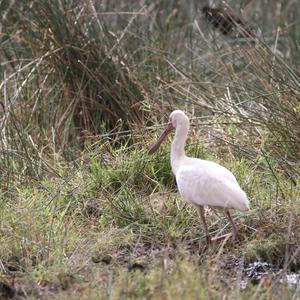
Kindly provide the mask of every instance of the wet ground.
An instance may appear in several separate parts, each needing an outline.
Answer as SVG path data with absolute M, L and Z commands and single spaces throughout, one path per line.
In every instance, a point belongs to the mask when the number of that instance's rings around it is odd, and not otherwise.
M 270 284 L 267 286 L 285 285 L 292 291 L 293 295 L 300 295 L 300 270 L 295 269 L 296 272 L 285 271 L 285 268 L 278 268 L 268 262 L 258 261 L 249 263 L 242 260 L 239 260 L 232 256 L 222 260 L 220 267 L 228 271 L 229 273 L 224 272 L 224 277 L 228 276 L 236 282 L 242 292 L 251 285 L 259 285 L 264 281 Z M 0 299 L 14 299 L 15 295 L 21 293 L 14 285 L 14 280 L 6 281 L 0 279 Z M 147 272 L 147 261 L 140 261 L 128 262 L 128 271 L 131 272 L 138 270 Z M 102 256 L 93 256 L 91 260 L 93 263 L 98 264 L 110 265 L 113 260 L 113 256 L 107 255 Z M 18 266 L 17 261 L 12 260 L 9 265 L 6 265 L 8 271 L 13 274 L 18 271 L 23 270 Z
M 296 289 L 300 294 L 300 273 L 296 273 L 284 271 L 283 269 L 279 269 L 274 267 L 270 263 L 257 261 L 252 263 L 244 263 L 238 261 L 230 264 L 233 269 L 240 275 L 240 286 L 241 290 L 245 289 L 249 283 L 257 284 L 264 278 L 272 280 L 273 283 L 284 284 L 288 284 L 292 289 Z

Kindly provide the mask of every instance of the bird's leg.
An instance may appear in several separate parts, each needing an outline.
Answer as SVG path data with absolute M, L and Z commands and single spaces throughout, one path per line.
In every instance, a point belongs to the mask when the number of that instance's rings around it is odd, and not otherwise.
M 208 228 L 205 217 L 205 211 L 203 206 L 197 206 L 197 210 L 200 218 L 205 230 L 207 242 L 208 246 L 211 242 L 211 238 L 209 233 Z
M 228 209 L 226 209 L 225 212 L 225 214 L 228 220 L 232 227 L 232 238 L 235 239 L 237 232 L 237 228 L 233 220 L 232 219 Z M 223 234 L 225 235 L 218 236 L 213 238 L 212 240 L 213 242 L 220 241 L 227 239 L 230 235 L 231 234 Z
M 229 212 L 229 210 L 226 210 L 225 213 L 230 224 L 231 224 L 232 228 L 232 237 L 234 240 L 237 234 L 237 228 Z

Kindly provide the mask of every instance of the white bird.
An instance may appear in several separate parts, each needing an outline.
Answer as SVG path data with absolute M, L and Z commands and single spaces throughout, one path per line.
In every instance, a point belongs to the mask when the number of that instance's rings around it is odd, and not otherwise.
M 205 213 L 204 206 L 207 206 L 224 210 L 226 216 L 229 222 L 232 226 L 232 237 L 235 238 L 237 233 L 237 228 L 229 213 L 229 209 L 235 209 L 244 212 L 249 210 L 249 202 L 247 198 L 246 193 L 242 190 L 233 174 L 229 170 L 222 166 L 211 161 L 195 158 L 187 157 L 184 150 L 189 128 L 189 119 L 182 110 L 176 110 L 171 113 L 167 126 L 156 143 L 149 149 L 149 154 L 155 152 L 170 132 L 175 128 L 175 137 L 172 143 L 171 150 L 171 163 L 172 171 L 175 176 L 179 192 L 184 199 L 194 205 L 197 209 L 199 215 L 204 227 L 208 243 L 225 239 L 228 235 L 219 236 L 211 239 L 205 217 Z

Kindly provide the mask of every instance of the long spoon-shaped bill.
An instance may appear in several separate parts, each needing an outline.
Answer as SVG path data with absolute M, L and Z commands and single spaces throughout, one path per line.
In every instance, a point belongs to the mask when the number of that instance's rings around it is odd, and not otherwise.
M 168 135 L 174 128 L 172 124 L 173 123 L 168 123 L 167 127 L 165 129 L 162 133 L 157 142 L 153 144 L 150 148 L 148 152 L 148 154 L 152 154 L 157 150 Z

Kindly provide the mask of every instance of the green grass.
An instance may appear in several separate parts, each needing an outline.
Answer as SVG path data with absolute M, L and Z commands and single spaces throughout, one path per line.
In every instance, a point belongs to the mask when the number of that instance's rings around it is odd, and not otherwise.
M 294 291 L 283 284 L 277 286 L 276 281 L 264 282 L 257 286 L 249 283 L 244 291 L 239 290 L 238 270 L 230 270 L 225 266 L 233 259 L 248 262 L 260 260 L 269 262 L 280 268 L 295 271 L 299 268 L 299 200 L 299 191 L 293 188 L 288 180 L 281 175 L 276 179 L 269 170 L 258 171 L 260 159 L 256 165 L 248 161 L 235 159 L 225 162 L 217 158 L 218 152 L 208 154 L 210 158 L 224 164 L 233 171 L 250 197 L 252 211 L 249 215 L 234 214 L 240 230 L 236 242 L 229 241 L 224 245 L 217 245 L 207 253 L 198 254 L 205 244 L 205 234 L 194 209 L 178 197 L 170 171 L 166 145 L 163 150 L 153 156 L 133 151 L 86 152 L 80 163 L 64 165 L 63 173 L 28 186 L 22 186 L 12 193 L 9 201 L 2 201 L 1 219 L 1 245 L 0 249 L 3 277 L 12 285 L 11 275 L 15 277 L 13 285 L 20 297 L 35 299 L 40 297 L 52 299 L 120 299 L 144 298 L 151 299 L 219 299 L 225 292 L 229 298 L 239 297 L 246 299 L 255 292 L 262 298 L 272 294 L 277 300 L 283 295 L 292 295 Z M 216 234 L 222 230 L 230 231 L 223 217 L 210 212 L 208 217 L 210 231 Z M 100 159 L 101 155 L 107 154 L 105 164 Z M 189 151 L 193 153 L 195 148 L 190 146 Z M 85 162 L 85 157 L 89 157 L 89 163 Z M 278 182 L 283 193 L 279 192 Z M 61 172 L 63 166 L 57 166 Z

